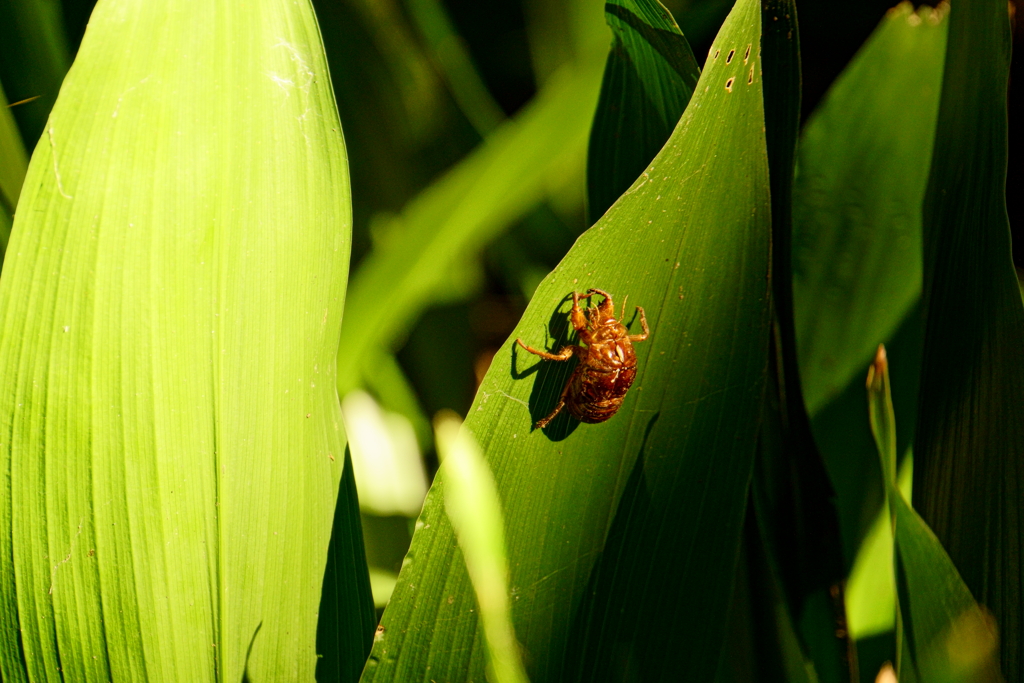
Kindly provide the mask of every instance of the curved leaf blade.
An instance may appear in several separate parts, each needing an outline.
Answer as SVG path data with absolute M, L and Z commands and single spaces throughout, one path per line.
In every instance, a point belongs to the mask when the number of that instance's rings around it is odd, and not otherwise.
M 308 2 L 219 3 L 101 0 L 30 166 L 0 287 L 0 432 L 0 624 L 0 669 L 4 680 L 266 680 L 313 679 L 317 614 L 345 451 L 334 373 L 350 242 L 350 203 L 345 149 L 316 22 Z
M 862 368 L 869 362 L 880 339 L 890 339 L 917 303 L 921 286 L 921 204 L 926 188 L 936 121 L 948 24 L 945 11 L 922 7 L 917 13 L 908 1 L 891 10 L 836 82 L 806 125 L 802 136 L 795 193 L 794 281 L 797 326 L 804 385 L 810 413 L 818 413 L 852 381 L 860 388 Z
M 766 552 L 782 583 L 789 612 L 821 682 L 849 680 L 856 669 L 856 658 L 844 628 L 845 616 L 841 599 L 843 570 L 840 535 L 833 489 L 813 436 L 802 393 L 796 348 L 792 282 L 793 183 L 801 96 L 800 32 L 794 0 L 768 0 L 762 4 L 765 118 L 772 201 L 772 245 L 773 329 L 769 380 L 752 497 Z
M 595 222 L 641 174 L 669 138 L 694 91 L 700 71 L 689 44 L 668 10 L 657 0 L 614 0 L 605 4 L 605 18 L 613 34 L 613 43 L 606 62 L 601 91 L 591 131 L 588 152 L 587 173 L 589 225 Z
M 926 324 L 914 452 L 915 460 L 914 500 L 922 517 L 934 531 L 976 599 L 994 613 L 1004 645 L 1001 650 L 1002 671 L 1012 682 L 1024 679 L 1024 604 L 1021 588 L 1024 571 L 1024 391 L 1024 309 L 1012 261 L 1006 203 L 1007 134 L 1007 92 L 1011 34 L 1006 5 L 996 0 L 952 4 L 945 68 L 933 158 L 924 207 L 924 285 Z
M 921 284 L 921 213 L 936 124 L 948 24 L 945 11 L 902 4 L 890 11 L 838 79 L 806 125 L 801 138 L 794 190 L 793 284 L 798 354 L 802 384 L 814 434 L 835 487 L 846 559 L 850 562 L 880 507 L 883 494 L 863 396 L 863 372 L 879 342 L 885 342 L 897 364 L 893 376 L 902 454 L 912 440 L 921 342 L 921 323 L 918 306 Z
M 579 425 L 563 415 L 542 432 L 530 425 L 551 410 L 571 369 L 514 350 L 511 337 L 495 357 L 467 418 L 494 472 L 505 512 L 512 590 L 513 621 L 533 681 L 587 680 L 596 668 L 634 663 L 645 671 L 645 680 L 674 680 L 680 670 L 713 676 L 725 626 L 727 599 L 739 546 L 767 364 L 770 230 L 767 169 L 759 62 L 760 5 L 752 0 L 740 0 L 718 37 L 696 93 L 668 144 L 639 180 L 577 244 L 540 287 L 514 334 L 534 346 L 557 347 L 566 340 L 567 292 L 597 286 L 646 307 L 652 338 L 636 345 L 639 374 L 618 415 L 599 425 Z M 428 494 L 411 547 L 363 677 L 365 681 L 466 680 L 484 675 L 483 649 L 469 583 L 443 511 L 444 473 Z M 627 618 L 620 618 L 615 606 L 628 605 Z M 626 312 L 635 330 L 638 319 Z
M 454 530 L 475 593 L 488 655 L 487 678 L 497 683 L 527 683 L 510 618 L 508 587 L 508 563 L 505 549 L 504 526 L 498 493 L 493 477 L 471 432 L 462 428 L 462 421 L 455 415 L 442 413 L 435 421 L 436 439 L 446 481 L 445 510 Z
M 884 346 L 880 345 L 869 369 L 867 384 L 870 425 L 877 446 L 890 514 L 894 550 L 893 556 L 899 602 L 897 625 L 897 639 L 900 650 L 897 672 L 901 681 L 1002 682 L 995 656 L 998 640 L 991 618 L 976 602 L 937 537 L 904 497 L 898 485 L 896 425 L 891 394 L 888 363 Z

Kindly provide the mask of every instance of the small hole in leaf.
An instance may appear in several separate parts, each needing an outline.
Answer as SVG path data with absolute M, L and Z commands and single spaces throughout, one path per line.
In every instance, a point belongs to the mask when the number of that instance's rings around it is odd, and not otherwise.
M 753 66 L 751 66 L 748 77 L 748 82 L 747 80 L 748 85 L 752 84 L 754 79 L 754 70 Z
M 720 50 L 716 50 L 714 55 L 714 59 L 717 59 L 720 54 Z
M 726 63 L 729 64 L 733 58 L 735 54 L 735 49 L 729 51 L 729 53 L 726 60 Z
M 725 87 L 728 92 L 732 92 L 732 87 L 735 79 L 731 76 L 726 82 Z
M 747 45 L 744 57 L 744 64 L 746 64 L 749 58 L 750 53 L 751 49 L 751 45 L 749 44 Z

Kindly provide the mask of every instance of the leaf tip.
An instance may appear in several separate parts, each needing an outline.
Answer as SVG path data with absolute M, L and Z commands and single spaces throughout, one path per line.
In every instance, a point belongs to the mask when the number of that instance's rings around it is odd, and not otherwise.
M 887 356 L 884 344 L 879 344 L 874 358 L 872 363 L 869 367 L 866 384 L 868 391 L 880 391 L 882 388 L 883 377 L 888 374 L 888 367 Z

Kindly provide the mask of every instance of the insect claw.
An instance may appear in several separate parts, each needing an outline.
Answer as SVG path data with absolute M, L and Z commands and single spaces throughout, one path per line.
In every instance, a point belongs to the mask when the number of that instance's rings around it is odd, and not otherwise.
M 555 418 L 565 405 L 564 396 L 558 403 L 550 414 L 536 422 L 534 426 L 535 429 L 544 429 Z

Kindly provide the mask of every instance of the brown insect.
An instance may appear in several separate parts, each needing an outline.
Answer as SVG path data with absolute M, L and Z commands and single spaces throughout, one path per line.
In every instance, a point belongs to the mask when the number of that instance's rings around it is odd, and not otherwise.
M 575 355 L 580 361 L 569 378 L 557 404 L 550 414 L 536 422 L 535 428 L 543 430 L 565 406 L 574 417 L 585 423 L 599 423 L 608 419 L 617 412 L 636 375 L 637 362 L 632 343 L 648 339 L 649 331 L 643 308 L 638 307 L 643 334 L 630 335 L 627 328 L 616 318 L 612 296 L 604 291 L 592 288 L 584 295 L 574 292 L 570 320 L 585 346 L 573 345 L 565 346 L 556 354 L 533 349 L 517 339 L 517 343 L 525 350 L 548 360 L 564 361 Z M 592 297 L 595 293 L 606 298 L 597 306 L 586 309 L 586 316 L 579 306 L 579 300 Z M 626 313 L 624 301 L 622 313 Z

